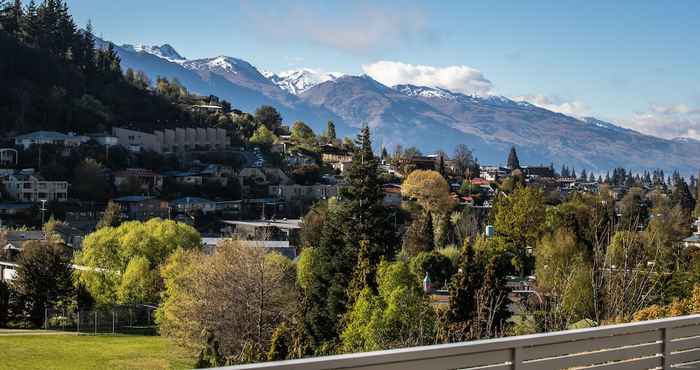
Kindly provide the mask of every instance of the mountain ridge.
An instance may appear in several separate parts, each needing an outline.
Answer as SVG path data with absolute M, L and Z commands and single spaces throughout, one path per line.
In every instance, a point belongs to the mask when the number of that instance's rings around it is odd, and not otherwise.
M 406 84 L 389 87 L 366 75 L 333 75 L 307 68 L 277 73 L 263 72 L 245 60 L 226 56 L 188 60 L 174 60 L 161 50 L 162 46 L 158 49 L 143 47 L 139 50 L 118 47 L 123 66 L 143 70 L 152 78 L 158 75 L 178 78 L 188 88 L 201 94 L 214 94 L 231 102 L 233 106 L 245 111 L 253 111 L 260 105 L 274 105 L 288 122 L 304 120 L 317 132 L 321 132 L 327 120 L 334 120 L 340 135 L 351 135 L 366 122 L 373 131 L 375 145 L 389 147 L 396 145 L 415 146 L 426 152 L 442 149 L 450 152 L 455 145 L 463 143 L 471 147 L 484 163 L 502 163 L 509 147 L 515 145 L 523 162 L 537 164 L 567 164 L 600 172 L 619 166 L 637 170 L 654 168 L 675 169 L 687 173 L 695 173 L 700 166 L 700 161 L 690 154 L 700 151 L 700 142 L 695 140 L 668 140 L 648 135 L 591 117 L 576 118 L 542 108 L 530 103 L 499 96 L 471 96 L 439 88 Z

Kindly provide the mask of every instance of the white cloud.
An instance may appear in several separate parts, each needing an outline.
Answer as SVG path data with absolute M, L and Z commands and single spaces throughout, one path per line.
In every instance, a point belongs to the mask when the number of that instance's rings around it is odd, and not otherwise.
M 700 108 L 696 107 L 692 107 L 686 104 L 677 104 L 669 105 L 651 104 L 647 111 L 639 112 L 635 113 L 631 119 L 621 120 L 621 123 L 627 127 L 652 135 L 669 139 L 679 137 L 686 137 L 700 140 Z
M 374 51 L 381 51 L 404 44 L 434 42 L 438 39 L 437 34 L 431 30 L 424 12 L 414 7 L 383 6 L 369 2 L 348 3 L 341 11 L 330 14 L 324 11 L 323 7 L 303 5 L 284 1 L 249 1 L 241 0 L 242 17 L 236 19 L 250 29 L 253 36 L 264 36 L 276 42 L 285 42 L 290 43 L 305 42 L 353 53 L 362 54 Z
M 400 84 L 411 84 L 424 86 L 444 88 L 453 91 L 468 94 L 474 94 L 482 96 L 490 93 L 493 87 L 492 83 L 478 70 L 465 65 L 442 67 L 438 67 L 422 65 L 415 65 L 391 61 L 378 61 L 378 62 L 362 66 L 365 73 L 374 79 L 388 86 Z
M 588 115 L 590 111 L 588 106 L 581 102 L 576 100 L 572 101 L 566 101 L 557 96 L 546 96 L 542 94 L 535 94 L 530 95 L 514 97 L 513 100 L 520 101 L 524 101 L 545 109 L 556 112 L 576 117 L 582 117 Z

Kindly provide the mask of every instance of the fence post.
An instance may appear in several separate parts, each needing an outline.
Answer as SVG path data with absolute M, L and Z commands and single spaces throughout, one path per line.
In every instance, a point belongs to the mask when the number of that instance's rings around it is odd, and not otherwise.
M 80 312 L 81 311 L 77 310 L 77 332 L 79 335 L 80 331 Z
M 661 329 L 662 333 L 662 346 L 663 350 L 662 359 L 662 368 L 666 370 L 671 369 L 671 348 L 670 344 L 671 340 L 670 335 L 670 328 L 665 327 Z
M 94 313 L 94 334 L 97 335 L 97 310 L 95 310 Z
M 512 370 L 517 370 L 521 368 L 522 360 L 522 349 L 519 347 L 516 347 L 512 348 Z
M 112 316 L 112 332 L 114 336 L 115 333 L 115 311 L 112 311 L 113 315 Z
M 48 330 L 48 309 L 49 308 L 45 307 L 44 324 L 44 330 Z

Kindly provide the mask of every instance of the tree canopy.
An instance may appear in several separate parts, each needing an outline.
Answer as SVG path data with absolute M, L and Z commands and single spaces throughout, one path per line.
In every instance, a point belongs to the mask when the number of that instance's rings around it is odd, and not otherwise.
M 77 272 L 77 278 L 95 298 L 98 303 L 157 303 L 162 284 L 158 274 L 158 269 L 171 253 L 179 249 L 201 249 L 201 241 L 199 233 L 188 225 L 168 220 L 152 219 L 146 222 L 131 221 L 123 223 L 117 227 L 104 227 L 88 235 L 84 240 L 82 250 L 76 253 L 74 263 L 88 268 Z

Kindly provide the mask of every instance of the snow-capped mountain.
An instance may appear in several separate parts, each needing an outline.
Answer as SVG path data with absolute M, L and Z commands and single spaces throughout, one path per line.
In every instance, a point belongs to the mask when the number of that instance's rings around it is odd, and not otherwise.
M 230 101 L 234 108 L 253 113 L 261 104 L 277 107 L 287 123 L 301 120 L 307 123 L 317 132 L 322 132 L 326 121 L 333 120 L 340 136 L 353 135 L 365 122 L 372 128 L 374 143 L 390 148 L 397 144 L 417 147 L 427 153 L 441 148 L 449 153 L 456 144 L 465 144 L 474 150 L 482 163 L 502 163 L 511 146 L 515 144 L 522 162 L 537 164 L 566 164 L 595 171 L 602 171 L 618 166 L 639 170 L 652 168 L 677 169 L 685 173 L 694 173 L 700 166 L 700 159 L 694 154 L 700 151 L 700 141 L 688 139 L 668 140 L 647 135 L 590 117 L 580 119 L 501 96 L 471 96 L 439 88 L 410 85 L 385 86 L 367 75 L 355 76 L 321 72 L 311 69 L 294 70 L 281 73 L 263 73 L 245 60 L 226 56 L 187 60 L 167 44 L 155 47 L 129 45 L 115 48 L 121 59 L 123 67 L 143 71 L 154 80 L 158 75 L 177 79 L 192 91 L 204 95 L 213 94 Z M 98 47 L 104 46 L 104 41 L 97 40 Z
M 333 80 L 343 76 L 344 74 L 336 72 L 328 72 L 328 73 L 317 70 L 306 68 L 286 71 L 280 73 L 264 72 L 264 75 L 282 89 L 294 95 L 298 95 L 311 88 L 321 83 Z
M 160 46 L 151 46 L 140 44 L 136 45 L 132 45 L 128 44 L 122 45 L 122 48 L 133 51 L 139 53 L 147 53 L 172 62 L 182 62 L 186 60 L 183 56 L 178 53 L 172 46 L 166 43 Z

